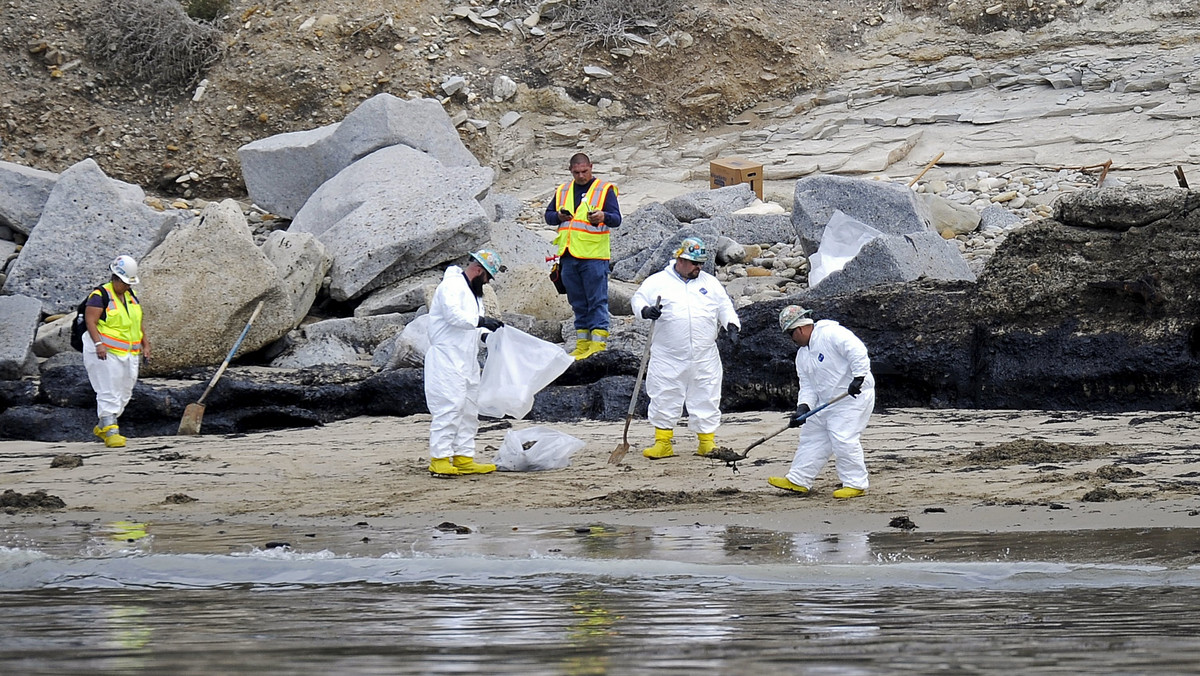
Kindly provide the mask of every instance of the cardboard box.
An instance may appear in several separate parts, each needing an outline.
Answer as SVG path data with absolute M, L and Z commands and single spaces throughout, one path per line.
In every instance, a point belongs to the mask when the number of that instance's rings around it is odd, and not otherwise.
M 710 188 L 714 189 L 744 183 L 748 183 L 759 199 L 763 199 L 763 165 L 752 162 L 744 158 L 736 157 L 717 158 L 710 162 Z

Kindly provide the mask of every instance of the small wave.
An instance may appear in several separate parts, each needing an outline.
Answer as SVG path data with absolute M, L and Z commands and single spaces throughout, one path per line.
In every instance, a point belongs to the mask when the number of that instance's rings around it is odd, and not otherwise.
M 216 588 L 234 586 L 315 586 L 353 583 L 395 585 L 428 583 L 477 586 L 538 585 L 566 577 L 620 580 L 626 585 L 674 586 L 735 584 L 752 588 L 801 587 L 978 589 L 1024 591 L 1086 587 L 1153 586 L 1200 586 L 1200 567 L 1172 568 L 1153 566 L 1015 562 L 848 564 L 771 563 L 767 564 L 710 564 L 648 559 L 599 560 L 540 557 L 527 558 L 410 556 L 393 553 L 378 557 L 339 556 L 328 551 L 301 553 L 281 548 L 226 555 L 160 554 L 111 558 L 55 558 L 34 550 L 0 548 L 0 590 L 63 588 Z

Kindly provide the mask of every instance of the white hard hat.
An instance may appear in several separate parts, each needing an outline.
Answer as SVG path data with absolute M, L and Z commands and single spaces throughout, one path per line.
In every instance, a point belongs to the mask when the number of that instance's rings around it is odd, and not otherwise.
M 135 259 L 127 255 L 120 255 L 110 264 L 109 268 L 112 273 L 127 284 L 134 285 L 139 283 L 138 274 L 138 265 Z

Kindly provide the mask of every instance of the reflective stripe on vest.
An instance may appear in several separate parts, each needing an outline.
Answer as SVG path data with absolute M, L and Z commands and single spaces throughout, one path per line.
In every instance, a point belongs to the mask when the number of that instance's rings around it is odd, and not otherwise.
M 139 354 L 142 346 L 142 310 L 136 297 L 130 292 L 125 295 L 125 303 L 119 303 L 110 282 L 104 285 L 109 297 L 109 303 L 105 311 L 105 319 L 97 322 L 97 329 L 103 343 L 109 351 L 117 356 L 128 354 Z M 93 295 L 99 295 L 99 291 L 93 291 Z
M 586 220 L 590 211 L 600 210 L 610 189 L 616 194 L 616 186 L 596 178 L 577 206 L 573 210 L 575 182 L 571 180 L 563 184 L 556 190 L 556 209 L 561 210 L 565 209 L 573 213 L 573 219 L 559 225 L 555 242 L 558 246 L 558 255 L 562 255 L 568 248 L 574 258 L 609 260 L 611 255 L 609 227 L 605 223 L 593 224 Z

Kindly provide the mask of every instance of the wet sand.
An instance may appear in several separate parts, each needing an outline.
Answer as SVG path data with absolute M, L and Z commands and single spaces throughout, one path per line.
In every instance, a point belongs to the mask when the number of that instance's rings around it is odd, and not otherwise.
M 106 449 L 99 443 L 0 442 L 5 489 L 27 494 L 40 489 L 65 501 L 65 509 L 20 511 L 6 517 L 11 526 L 117 520 L 205 523 L 220 519 L 233 523 L 350 525 L 369 519 L 373 526 L 432 526 L 442 522 L 513 527 L 569 523 L 742 525 L 784 531 L 830 533 L 898 531 L 896 517 L 906 516 L 920 533 L 1082 530 L 1152 527 L 1200 527 L 1200 414 L 1165 412 L 1108 413 L 895 409 L 876 413 L 864 437 L 872 488 L 861 498 L 837 502 L 829 495 L 838 484 L 831 461 L 807 498 L 767 486 L 767 476 L 786 474 L 795 447 L 796 431 L 787 431 L 755 449 L 736 468 L 693 455 L 696 437 L 684 428 L 676 429 L 676 457 L 652 462 L 639 455 L 652 436 L 645 420 L 635 420 L 630 432 L 631 450 L 621 465 L 608 464 L 609 454 L 620 441 L 623 424 L 591 421 L 551 426 L 587 442 L 567 469 L 438 479 L 427 474 L 428 416 L 352 419 L 317 428 L 224 436 L 134 438 L 126 449 Z M 783 412 L 727 414 L 717 442 L 738 452 L 785 423 Z M 491 460 L 507 431 L 506 423 L 484 421 L 478 440 L 479 460 Z M 52 460 L 63 453 L 82 456 L 82 466 L 52 466 Z M 533 422 L 511 421 L 513 429 L 534 426 Z

